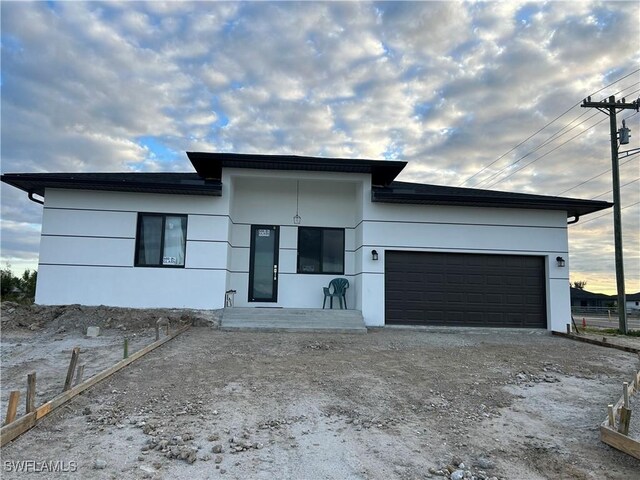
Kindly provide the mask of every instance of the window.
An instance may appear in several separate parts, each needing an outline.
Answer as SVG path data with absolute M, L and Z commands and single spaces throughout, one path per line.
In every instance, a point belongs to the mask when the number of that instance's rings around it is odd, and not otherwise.
M 298 227 L 298 264 L 297 273 L 303 273 L 338 274 L 344 274 L 344 229 L 330 228 Z
M 187 224 L 187 215 L 170 215 L 150 213 L 139 213 L 136 243 L 136 251 L 135 266 L 169 267 L 184 267 L 185 261 L 185 251 Z

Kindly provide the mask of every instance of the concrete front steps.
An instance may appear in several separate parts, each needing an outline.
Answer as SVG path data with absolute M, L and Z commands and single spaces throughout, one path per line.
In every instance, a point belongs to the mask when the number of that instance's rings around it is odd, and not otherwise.
M 305 332 L 328 333 L 367 333 L 361 311 L 355 310 L 323 309 L 258 308 L 250 308 L 234 307 L 223 309 L 220 329 L 226 331 L 253 331 L 276 332 Z

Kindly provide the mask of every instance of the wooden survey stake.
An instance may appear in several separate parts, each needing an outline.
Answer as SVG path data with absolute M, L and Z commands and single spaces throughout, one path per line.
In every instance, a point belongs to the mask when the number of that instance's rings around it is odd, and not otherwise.
M 35 410 L 36 383 L 36 372 L 33 372 L 27 375 L 27 385 L 26 402 L 25 413 L 29 413 Z
M 14 421 L 15 417 L 16 417 L 17 407 L 19 401 L 20 395 L 20 391 L 11 391 L 10 394 L 5 421 L 4 425 L 7 425 Z
M 629 385 L 627 382 L 623 382 L 623 405 L 620 409 L 620 419 L 618 427 L 618 432 L 624 435 L 628 435 L 630 423 L 631 415 L 631 411 L 629 401 Z
M 80 352 L 80 347 L 74 347 L 72 351 L 72 355 L 69 366 L 64 386 L 63 391 L 64 392 L 71 389 L 75 371 L 79 356 Z
M 75 386 L 81 383 L 83 378 L 85 366 L 85 364 L 79 364 L 77 368 L 75 380 L 74 385 Z
M 0 429 L 0 446 L 3 446 L 36 425 L 39 420 L 64 404 L 77 395 L 130 364 L 134 361 L 189 329 L 191 325 L 185 325 L 172 333 L 171 335 L 149 345 L 134 353 L 126 359 L 122 360 L 111 367 L 95 375 L 69 390 L 60 394 L 53 399 L 40 406 L 33 412 L 26 414 Z

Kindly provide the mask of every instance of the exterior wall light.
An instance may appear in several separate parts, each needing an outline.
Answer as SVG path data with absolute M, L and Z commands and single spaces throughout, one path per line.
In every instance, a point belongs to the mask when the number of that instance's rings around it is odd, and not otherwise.
M 379 257 L 378 258 L 378 253 L 375 249 L 371 251 L 373 261 L 377 261 Z
M 561 267 L 565 267 L 565 261 L 563 257 L 559 256 L 557 257 L 556 258 L 557 266 L 563 268 Z

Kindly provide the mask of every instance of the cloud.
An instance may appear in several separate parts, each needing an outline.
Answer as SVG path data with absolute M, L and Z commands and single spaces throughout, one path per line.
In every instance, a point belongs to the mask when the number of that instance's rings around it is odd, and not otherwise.
M 556 195 L 610 168 L 608 123 L 603 114 L 577 105 L 586 96 L 634 70 L 640 59 L 637 43 L 620 39 L 640 39 L 639 5 L 626 2 L 552 2 L 300 2 L 56 2 L 6 2 L 0 3 L 2 28 L 2 172 L 189 170 L 185 150 L 207 150 L 373 158 L 397 158 L 410 161 L 402 180 L 457 185 L 477 173 L 466 185 Z M 592 275 L 609 288 L 613 279 L 606 217 L 570 227 L 572 272 Z M 37 258 L 37 246 L 30 238 L 39 222 L 38 207 L 5 186 L 2 192 L 3 231 L 23 231 L 24 241 L 3 242 L 2 258 Z M 628 275 L 633 289 L 640 289 L 640 269 L 632 248 L 640 242 L 636 208 L 625 209 L 625 240 L 630 247 Z M 597 93 L 598 100 L 612 94 L 637 98 L 640 78 L 637 73 Z M 587 199 L 610 190 L 610 172 L 567 192 Z M 637 159 L 621 167 L 621 183 L 632 182 L 638 175 Z M 638 183 L 623 188 L 623 206 L 639 201 Z M 633 132 L 630 148 L 639 147 L 640 115 L 628 119 Z M 567 110 L 564 116 L 530 140 L 519 143 Z M 562 126 L 575 129 L 562 135 Z

